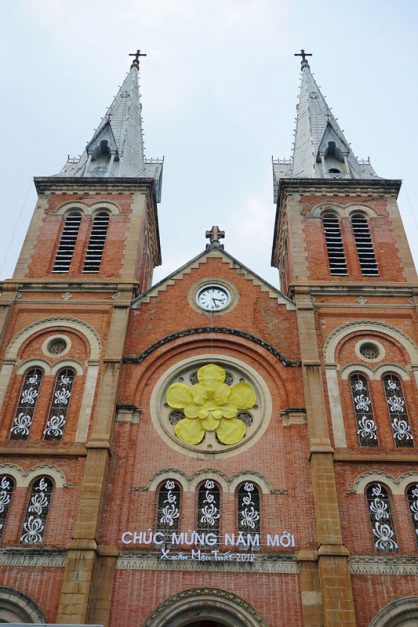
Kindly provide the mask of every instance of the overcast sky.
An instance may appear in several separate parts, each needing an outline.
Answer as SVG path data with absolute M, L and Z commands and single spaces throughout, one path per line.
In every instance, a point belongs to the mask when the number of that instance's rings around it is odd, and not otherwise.
M 140 48 L 149 55 L 140 64 L 146 153 L 148 157 L 165 157 L 162 197 L 159 213 L 163 263 L 153 278 L 159 280 L 205 249 L 204 231 L 215 223 L 226 231 L 225 250 L 277 287 L 278 275 L 270 266 L 275 208 L 272 199 L 271 157 L 291 156 L 301 62 L 292 55 L 303 48 L 313 53 L 311 68 L 357 157 L 369 157 L 379 176 L 404 179 L 399 204 L 416 261 L 418 256 L 418 222 L 417 131 L 418 3 L 413 0 L 332 0 L 24 0 L 2 1 L 0 56 L 3 96 L 0 102 L 1 120 L 2 227 L 0 231 L 0 278 L 10 278 L 36 201 L 32 177 L 58 173 L 69 155 L 80 155 L 130 67 L 128 53 Z

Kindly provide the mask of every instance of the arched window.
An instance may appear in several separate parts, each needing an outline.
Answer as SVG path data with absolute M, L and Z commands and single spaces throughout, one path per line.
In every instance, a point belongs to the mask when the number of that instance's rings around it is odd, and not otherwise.
M 41 477 L 32 484 L 30 498 L 20 540 L 20 544 L 42 544 L 44 538 L 46 523 L 49 511 L 53 487 L 53 481 L 48 477 Z
M 361 446 L 378 446 L 378 441 L 376 424 L 374 418 L 372 404 L 369 391 L 368 380 L 363 374 L 355 373 L 350 376 L 350 386 L 356 421 L 358 438 Z
M 157 522 L 156 529 L 164 534 L 166 544 L 171 544 L 172 533 L 179 530 L 181 495 L 179 484 L 169 478 L 160 488 L 158 498 Z
M 220 519 L 220 488 L 213 480 L 207 479 L 200 487 L 198 493 L 198 511 L 197 528 L 199 532 L 211 533 L 216 535 L 218 545 L 219 541 Z
M 97 213 L 94 217 L 91 233 L 85 258 L 83 270 L 84 273 L 94 273 L 99 271 L 103 253 L 104 247 L 109 221 L 109 214 L 103 211 Z
M 418 547 L 418 483 L 410 486 L 407 490 L 407 495 L 410 512 L 411 512 L 412 522 L 415 534 L 415 540 Z
M 391 373 L 383 376 L 382 380 L 386 397 L 387 407 L 392 429 L 394 440 L 396 447 L 414 447 L 413 437 L 410 425 L 401 383 L 399 377 Z
M 344 250 L 339 221 L 338 217 L 331 213 L 325 213 L 322 217 L 325 238 L 329 262 L 330 271 L 332 275 L 347 275 L 347 268 Z
M 4 530 L 7 516 L 12 498 L 13 492 L 15 485 L 14 479 L 8 475 L 0 475 L 0 540 L 1 542 Z
M 78 234 L 81 221 L 81 212 L 71 212 L 66 218 L 59 245 L 57 250 L 54 264 L 52 272 L 57 273 L 65 273 L 69 271 L 70 266 Z
M 23 382 L 20 394 L 19 401 L 15 416 L 11 430 L 11 439 L 28 439 L 30 428 L 32 423 L 41 383 L 43 375 L 43 371 L 39 368 L 32 368 L 26 372 Z
M 373 537 L 374 547 L 376 551 L 397 551 L 398 549 L 393 523 L 388 494 L 386 490 L 381 483 L 376 482 L 368 486 L 366 495 L 368 505 Z
M 362 274 L 368 276 L 378 276 L 378 269 L 372 242 L 367 218 L 361 214 L 354 214 L 351 218 L 352 227 Z
M 241 485 L 238 491 L 238 506 L 237 511 L 238 521 L 238 532 L 241 532 L 247 540 L 245 544 L 244 548 L 248 548 L 248 537 L 256 539 L 260 532 L 261 525 L 260 510 L 260 502 L 259 491 L 256 485 L 252 481 L 248 481 Z M 259 544 L 252 543 L 252 548 L 257 548 Z
M 62 439 L 68 411 L 75 374 L 74 370 L 67 368 L 58 373 L 55 384 L 52 401 L 47 422 L 44 431 L 44 440 L 57 440 Z

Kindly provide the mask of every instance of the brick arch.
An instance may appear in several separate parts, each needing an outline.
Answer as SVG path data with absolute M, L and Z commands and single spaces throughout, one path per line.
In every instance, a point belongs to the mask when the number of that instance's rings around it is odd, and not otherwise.
M 14 588 L 4 586 L 0 586 L 0 619 L 9 623 L 15 622 L 34 623 L 46 623 L 45 616 L 36 603 L 29 597 Z
M 41 465 L 35 466 L 25 471 L 20 467 L 14 464 L 0 464 L 0 474 L 8 474 L 13 477 L 16 483 L 16 487 L 28 487 L 33 480 L 40 476 L 49 476 L 53 481 L 55 486 L 59 488 L 68 486 L 67 485 L 65 476 L 62 470 L 55 466 L 51 465 Z
M 89 205 L 84 202 L 78 201 L 73 201 L 67 202 L 67 201 L 62 204 L 58 206 L 54 213 L 57 215 L 66 215 L 73 211 L 80 211 L 84 215 L 91 215 L 97 211 L 101 209 L 109 211 L 112 215 L 117 215 L 121 213 L 119 206 L 115 203 L 107 201 L 99 202 L 94 202 L 93 204 Z
M 267 627 L 267 623 L 263 619 L 249 604 L 240 597 L 230 592 L 214 588 L 195 588 L 197 589 L 186 590 L 171 597 L 159 605 L 152 613 L 144 623 L 144 627 L 178 627 L 189 624 L 195 618 L 199 620 L 211 620 L 218 621 L 226 627 Z

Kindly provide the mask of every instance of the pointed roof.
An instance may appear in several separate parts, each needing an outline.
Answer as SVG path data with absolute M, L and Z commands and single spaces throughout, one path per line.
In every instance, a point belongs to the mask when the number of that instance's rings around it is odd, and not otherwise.
M 137 58 L 132 64 L 128 73 L 112 102 L 79 159 L 68 158 L 67 162 L 62 170 L 57 176 L 72 177 L 121 177 L 126 178 L 137 177 L 153 178 L 160 182 L 162 170 L 162 160 L 147 160 L 144 154 L 143 135 L 140 97 L 138 76 L 139 70 L 139 63 Z
M 297 109 L 296 127 L 293 154 L 293 159 L 273 160 L 273 165 L 275 184 L 281 178 L 313 178 L 374 179 L 378 178 L 369 161 L 357 159 L 351 149 L 350 145 L 326 101 L 311 72 L 305 52 L 302 57 L 301 68 L 302 72 L 299 99 Z

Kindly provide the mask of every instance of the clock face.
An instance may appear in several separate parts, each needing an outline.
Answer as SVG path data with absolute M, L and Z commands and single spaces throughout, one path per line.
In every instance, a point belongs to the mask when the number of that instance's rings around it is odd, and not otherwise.
M 196 301 L 200 308 L 206 311 L 214 312 L 223 310 L 229 305 L 231 298 L 229 291 L 225 287 L 218 285 L 207 285 L 198 290 L 196 297 Z

